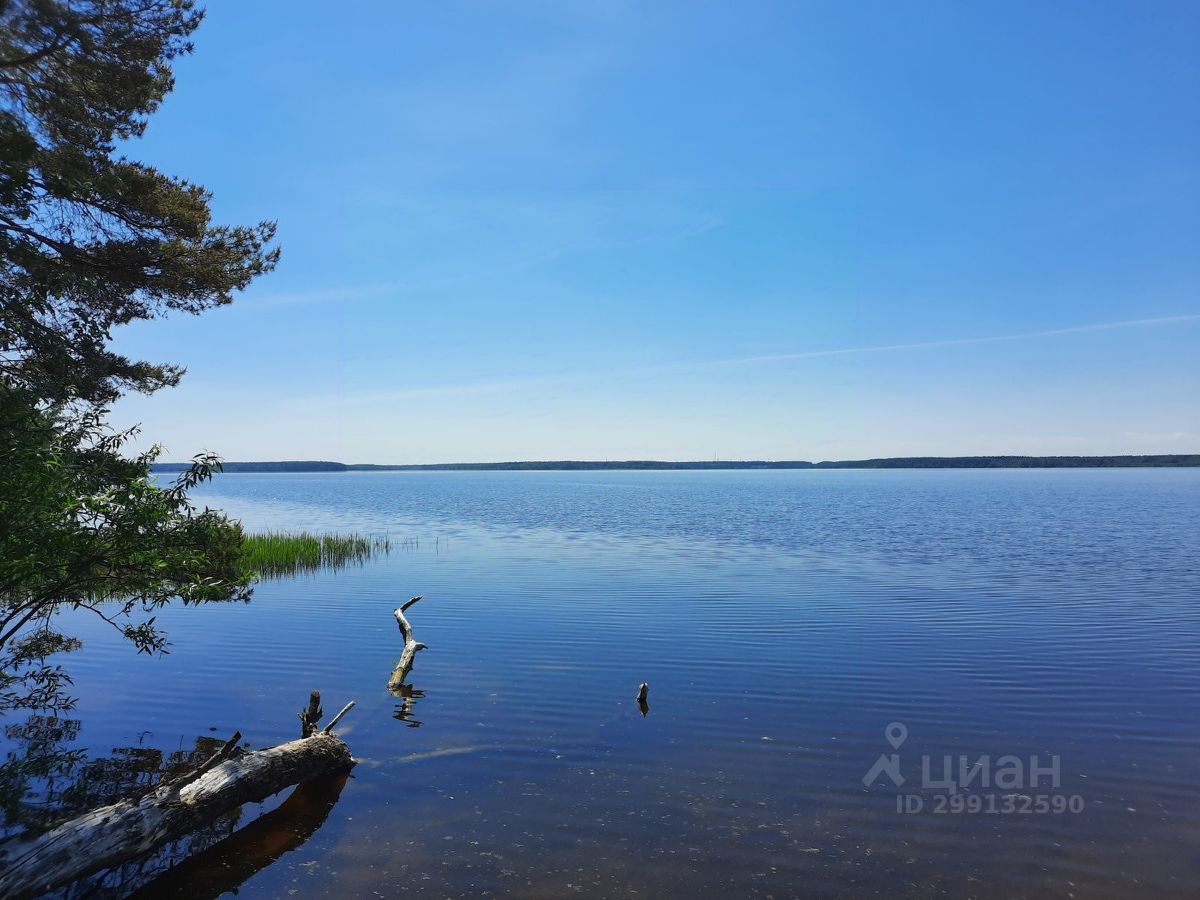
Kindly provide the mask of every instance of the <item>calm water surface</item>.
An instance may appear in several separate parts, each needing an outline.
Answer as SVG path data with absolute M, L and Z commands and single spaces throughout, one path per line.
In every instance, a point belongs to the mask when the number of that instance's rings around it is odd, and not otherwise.
M 239 729 L 257 747 L 296 737 L 296 714 L 311 688 L 322 690 L 327 711 L 356 698 L 343 732 L 360 762 L 346 784 L 323 785 L 289 840 L 261 859 L 234 844 L 153 890 L 197 896 L 237 886 L 240 898 L 413 896 L 592 897 L 1186 897 L 1200 891 L 1200 471 L 1190 470 L 409 473 L 221 476 L 199 496 L 256 527 L 388 532 L 394 552 L 363 567 L 260 585 L 251 604 L 169 611 L 172 654 L 148 660 L 85 623 L 87 646 L 74 658 L 80 745 L 101 756 L 120 746 L 174 750 Z M 937 778 L 943 756 L 1060 758 L 1061 786 L 1008 790 L 972 784 L 967 793 L 1017 804 L 1011 813 L 936 808 L 945 790 L 921 785 L 921 756 L 929 754 Z M 410 678 L 415 696 L 393 697 L 385 686 L 401 645 L 390 610 L 415 593 L 426 598 L 409 612 L 418 638 L 428 644 Z M 1019 812 L 1023 795 L 1077 797 L 1081 812 Z M 881 754 L 895 753 L 906 784 L 862 779 Z M 650 713 L 644 717 L 633 700 L 639 682 L 650 682 Z M 897 813 L 898 795 L 916 795 L 922 811 Z M 895 751 L 884 736 L 890 722 L 908 729 Z

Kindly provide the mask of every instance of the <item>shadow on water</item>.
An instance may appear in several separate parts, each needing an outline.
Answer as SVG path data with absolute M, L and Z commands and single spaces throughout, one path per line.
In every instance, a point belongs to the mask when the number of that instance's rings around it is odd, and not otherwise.
M 349 777 L 347 773 L 303 781 L 280 806 L 216 844 L 188 858 L 130 895 L 138 899 L 178 897 L 197 898 L 215 898 L 227 892 L 235 893 L 245 881 L 286 854 L 302 846 L 324 823 L 337 802 Z

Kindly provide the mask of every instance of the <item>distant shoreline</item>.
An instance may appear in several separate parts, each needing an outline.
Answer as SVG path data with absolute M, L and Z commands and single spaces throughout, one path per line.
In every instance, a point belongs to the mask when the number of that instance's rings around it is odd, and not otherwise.
M 670 461 L 645 460 L 605 461 L 538 461 L 380 465 L 376 464 L 348 464 L 330 461 L 232 461 L 224 463 L 224 471 L 229 473 L 407 471 L 578 471 L 601 470 L 770 470 L 793 469 L 901 469 L 1073 468 L 1184 467 L 1200 467 L 1200 454 L 1166 454 L 1162 455 L 1078 456 L 984 456 L 962 457 L 906 457 L 837 461 Z M 178 472 L 187 468 L 187 463 L 155 463 L 152 469 L 157 472 Z

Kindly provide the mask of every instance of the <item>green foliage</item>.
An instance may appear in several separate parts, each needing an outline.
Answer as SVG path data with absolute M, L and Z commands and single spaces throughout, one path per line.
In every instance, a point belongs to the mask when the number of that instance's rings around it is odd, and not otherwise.
M 194 509 L 186 492 L 220 467 L 215 457 L 201 456 L 169 489 L 155 485 L 150 469 L 156 450 L 127 459 L 118 452 L 130 433 L 115 433 L 103 426 L 99 410 L 76 414 L 42 408 L 28 392 L 0 383 L 0 638 L 0 691 L 32 686 L 50 690 L 56 682 L 55 668 L 45 666 L 45 657 L 77 646 L 54 629 L 54 614 L 65 608 L 89 611 L 115 627 L 142 652 L 163 651 L 166 637 L 155 624 L 154 610 L 177 598 L 186 604 L 247 599 L 250 579 L 241 562 L 241 526 L 214 511 Z
M 328 568 L 338 569 L 348 565 L 361 563 L 376 554 L 390 552 L 390 541 L 385 537 L 369 537 L 356 534 L 347 535 L 317 534 L 306 532 L 267 532 L 247 534 L 243 542 L 242 558 L 245 569 L 265 578 L 279 577 Z
M 177 382 L 183 370 L 177 366 L 131 360 L 107 348 L 111 328 L 177 310 L 193 314 L 231 301 L 232 293 L 275 266 L 279 251 L 270 246 L 276 229 L 271 221 L 244 228 L 213 225 L 205 189 L 115 154 L 115 143 L 141 135 L 149 117 L 173 86 L 171 62 L 192 49 L 188 39 L 202 18 L 190 0 L 0 0 L 0 371 L 12 383 L 30 388 L 44 399 L 108 403 L 126 389 L 148 392 Z

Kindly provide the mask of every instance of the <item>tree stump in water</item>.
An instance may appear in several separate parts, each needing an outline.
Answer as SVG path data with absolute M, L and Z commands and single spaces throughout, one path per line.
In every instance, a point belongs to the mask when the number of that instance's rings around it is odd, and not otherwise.
M 313 691 L 310 695 L 308 706 L 298 714 L 301 722 L 301 737 L 308 737 L 315 733 L 318 724 L 323 713 L 321 706 L 319 691 Z

